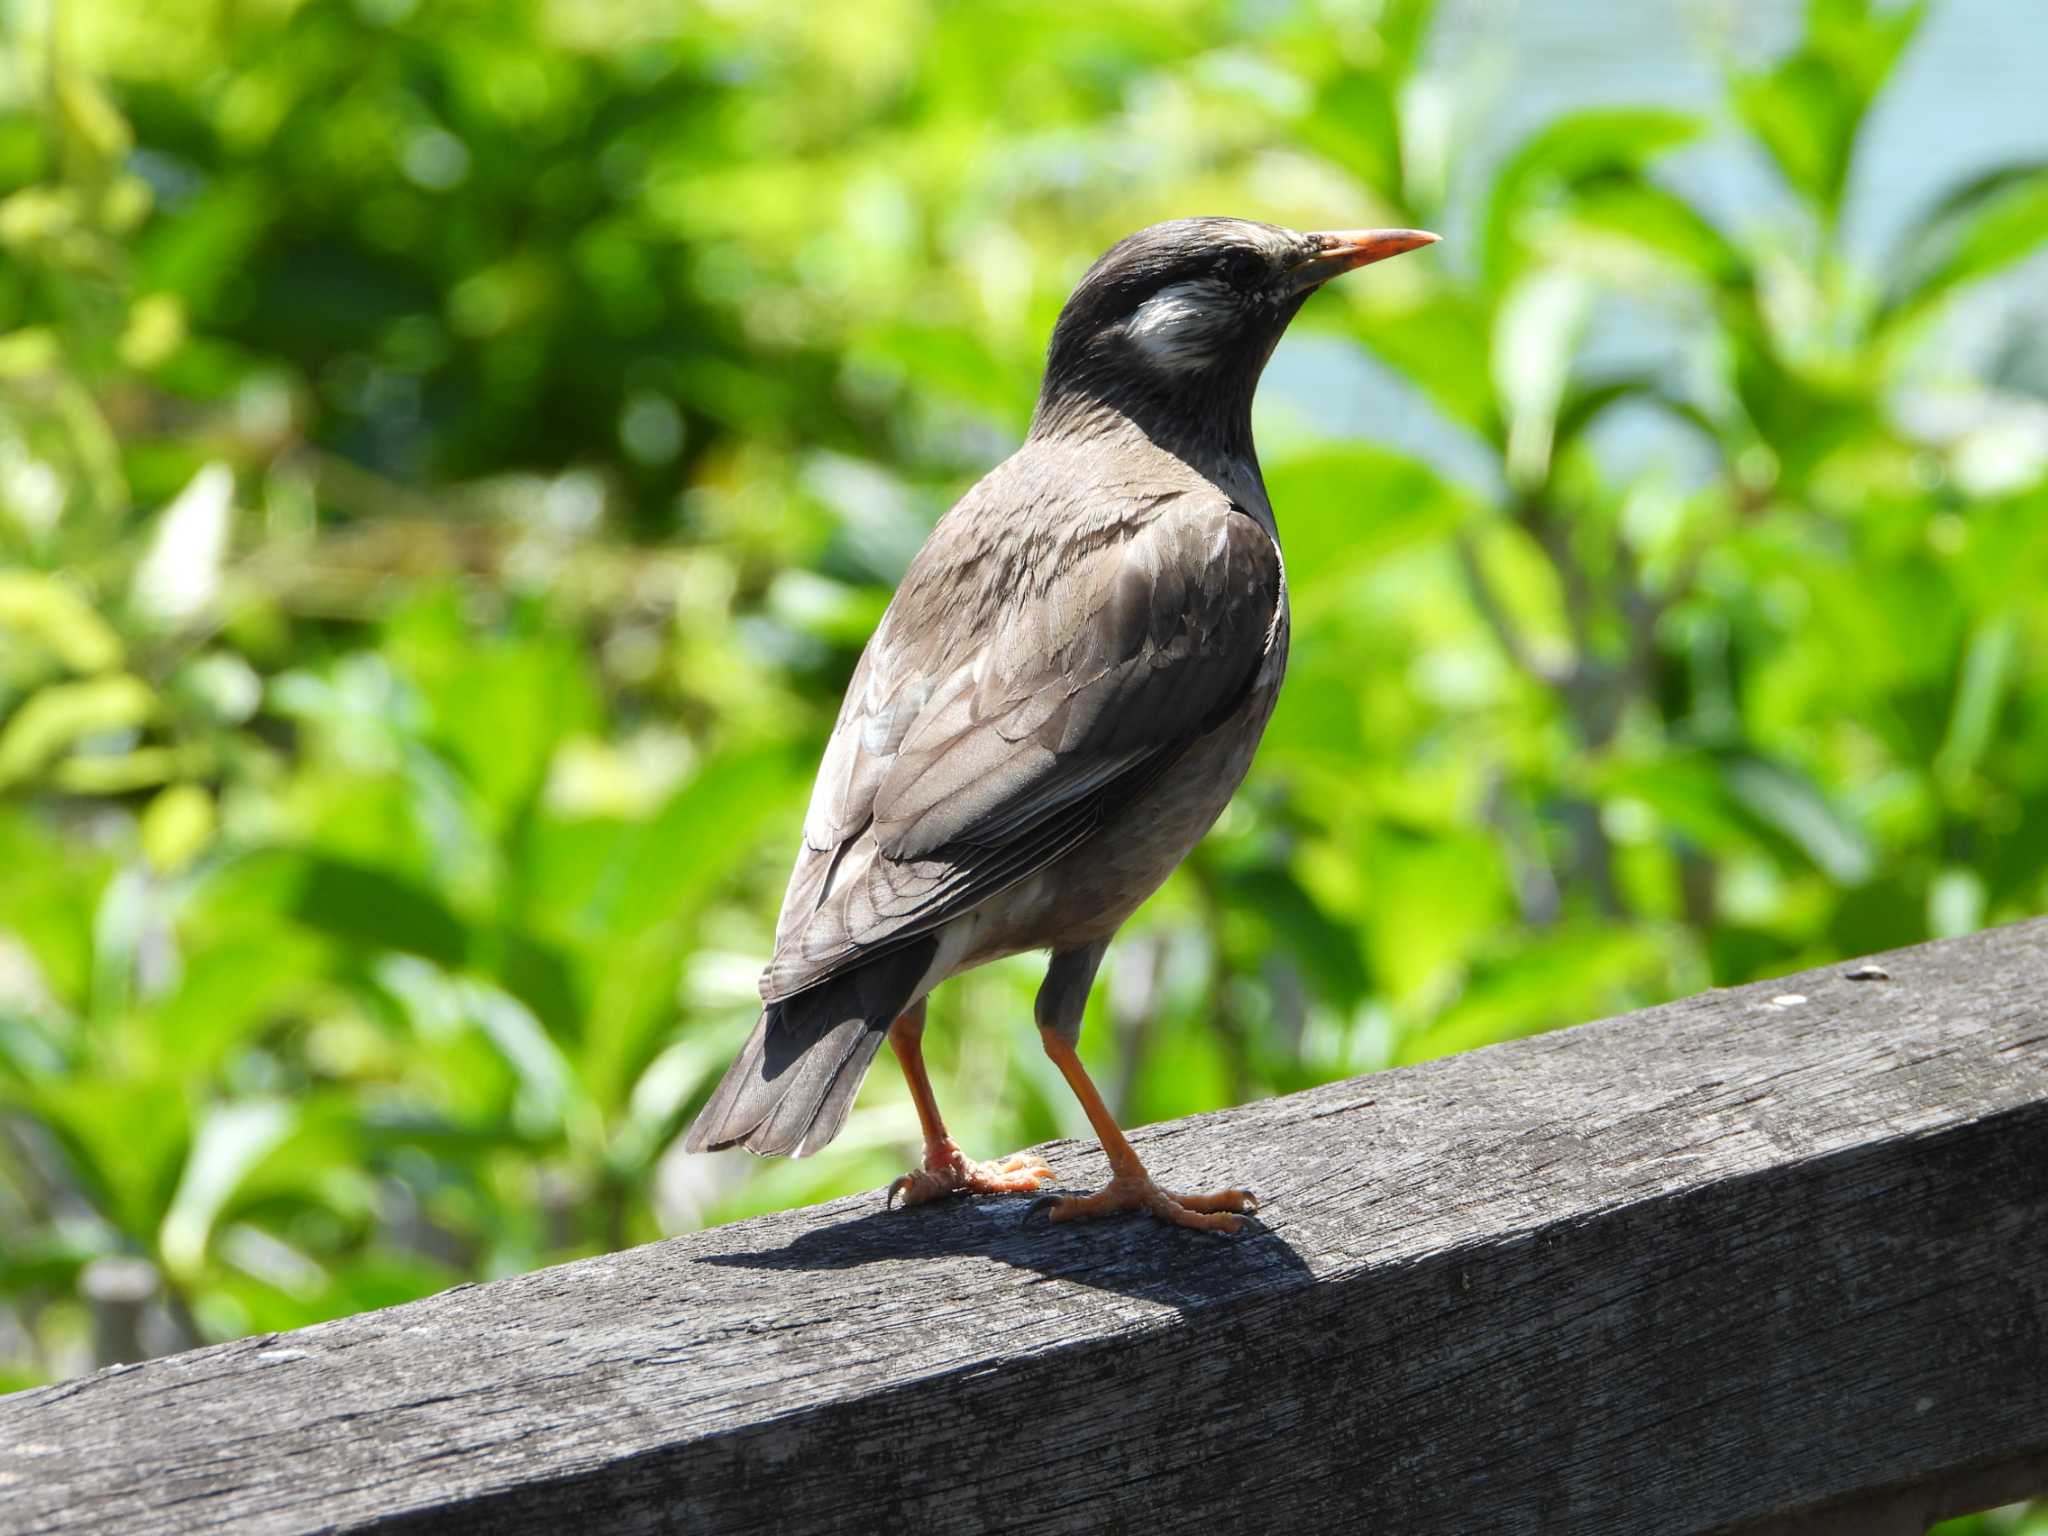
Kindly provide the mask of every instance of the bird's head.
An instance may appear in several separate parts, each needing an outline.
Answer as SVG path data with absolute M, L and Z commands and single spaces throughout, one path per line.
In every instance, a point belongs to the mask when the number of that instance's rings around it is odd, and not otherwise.
M 1085 400 L 1132 414 L 1176 416 L 1228 432 L 1240 415 L 1247 435 L 1251 394 L 1282 333 L 1311 292 L 1342 273 L 1437 241 L 1436 234 L 1403 229 L 1303 233 L 1255 221 L 1210 217 L 1155 224 L 1121 240 L 1091 266 L 1065 304 L 1052 335 L 1039 414 L 1040 429 Z

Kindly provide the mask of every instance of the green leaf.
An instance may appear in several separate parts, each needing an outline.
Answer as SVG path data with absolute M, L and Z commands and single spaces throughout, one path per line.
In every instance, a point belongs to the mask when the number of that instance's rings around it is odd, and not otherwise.
M 1374 883 L 1366 923 L 1372 972 L 1385 995 L 1397 1005 L 1432 1001 L 1437 990 L 1452 984 L 1466 957 L 1509 911 L 1509 891 L 1502 851 L 1489 836 L 1432 831 L 1429 836 L 1391 827 L 1374 835 L 1363 852 Z
M 340 1240 L 371 1225 L 379 1214 L 385 1192 L 378 1189 L 375 1139 L 365 1125 L 365 1106 L 357 1084 L 331 1088 L 312 1088 L 294 1097 L 295 1114 L 288 1134 L 243 1176 L 232 1199 L 222 1209 L 218 1221 L 243 1219 L 279 1225 L 311 1225 L 293 1219 L 317 1211 L 319 1230 Z
M 730 752 L 710 759 L 641 832 L 629 840 L 598 898 L 599 906 L 590 916 L 619 934 L 634 934 L 657 922 L 685 917 L 730 877 L 739 860 L 751 854 L 770 824 L 782 824 L 796 807 L 812 766 L 809 757 L 779 747 Z
M 1525 494 L 1539 491 L 1549 479 L 1554 458 L 1558 420 L 1594 296 L 1593 284 L 1586 276 L 1564 267 L 1537 269 L 1522 276 L 1500 300 L 1491 351 L 1496 390 L 1508 428 L 1505 467 L 1511 488 Z
M 1397 551 L 1438 539 L 1478 513 L 1477 498 L 1444 480 L 1432 467 L 1389 449 L 1359 445 L 1295 455 L 1277 461 L 1265 470 L 1269 494 L 1282 528 L 1290 592 L 1298 612 L 1310 618 L 1322 604 L 1341 601 L 1351 575 Z
M 496 987 L 477 979 L 465 979 L 461 986 L 466 1010 L 516 1074 L 521 1089 L 514 1109 L 523 1130 L 534 1136 L 563 1132 L 576 1099 L 575 1077 L 569 1063 L 533 1014 L 516 998 Z
M 190 940 L 177 986 L 149 1006 L 148 1030 L 185 1073 L 202 1080 L 218 1070 L 231 1053 L 311 1004 L 331 987 L 332 949 L 318 938 L 260 910 L 237 914 L 244 932 L 229 937 L 195 936 Z
M 199 1124 L 176 1193 L 162 1223 L 158 1247 L 166 1269 L 175 1278 L 190 1279 L 204 1263 L 215 1219 L 246 1174 L 289 1134 L 295 1113 L 289 1102 L 273 1099 L 252 1099 L 216 1106 Z
M 1831 65 L 1856 88 L 1866 101 L 1874 100 L 1890 76 L 1903 50 L 1916 34 L 1927 13 L 1926 0 L 1899 5 L 1891 0 L 1808 0 L 1806 47 Z
M 42 1021 L 31 1015 L 0 1006 L 0 1077 L 11 1076 L 19 1080 L 37 1077 L 54 1077 L 66 1070 L 71 1063 L 64 1042 Z
M 587 945 L 584 983 L 589 999 L 578 1065 L 593 1101 L 609 1109 L 623 1103 L 633 1081 L 658 1049 L 659 1037 L 674 1023 L 676 990 L 692 924 L 770 834 L 794 839 L 814 761 L 809 754 L 779 747 L 729 751 L 707 762 L 650 823 L 619 836 L 582 909 L 567 918 L 567 929 Z
M 1741 119 L 1763 145 L 1791 187 L 1809 201 L 1832 213 L 1839 203 L 1850 160 L 1851 139 L 1861 108 L 1850 88 L 1817 59 L 1802 55 L 1786 61 L 1773 71 L 1736 82 L 1732 95 Z
M 173 219 L 161 220 L 151 227 L 141 250 L 142 278 L 150 288 L 181 294 L 191 309 L 207 317 L 231 290 L 237 273 L 247 271 L 256 259 L 254 253 L 280 206 L 260 171 L 231 166 L 223 168 L 224 174 L 201 185 Z
M 611 1167 L 635 1171 L 647 1168 L 681 1129 L 685 1112 L 724 1070 L 729 1057 L 723 1040 L 699 1035 L 672 1043 L 657 1054 L 633 1084 L 623 1119 L 608 1157 Z
M 1597 182 L 1580 189 L 1573 198 L 1568 215 L 1568 236 L 1561 249 L 1589 235 L 1626 242 L 1695 276 L 1717 290 L 1749 281 L 1749 259 L 1694 207 L 1677 194 L 1642 178 L 1629 177 Z
M 154 798 L 140 821 L 140 838 L 145 855 L 160 874 L 180 872 L 202 852 L 214 834 L 216 818 L 212 796 L 203 786 L 187 783 L 169 786 Z
M 1451 419 L 1497 445 L 1503 435 L 1486 358 L 1491 321 L 1485 305 L 1446 287 L 1399 289 L 1390 287 L 1372 292 L 1351 332 L 1359 342 Z
M 1787 865 L 1811 864 L 1839 885 L 1854 886 L 1870 878 L 1877 863 L 1867 834 L 1806 775 L 1780 762 L 1747 751 L 1709 752 L 1668 751 L 1649 759 L 1610 761 L 1595 777 L 1603 797 L 1626 796 L 1646 803 L 1692 844 L 1718 854 L 1761 849 Z
M 2048 243 L 2048 163 L 2034 162 L 1991 171 L 1946 194 L 1928 213 L 1916 219 L 1910 236 L 1892 262 L 1882 321 L 1891 327 L 1909 322 L 1957 290 L 2022 261 Z
M 128 674 L 114 674 L 76 682 L 49 685 L 34 692 L 0 730 L 0 786 L 18 783 L 34 775 L 68 748 L 91 736 L 136 728 L 151 719 L 157 711 L 157 696 L 142 680 Z
M 133 148 L 134 136 L 129 124 L 91 75 L 74 68 L 59 50 L 53 57 L 51 69 L 51 107 L 61 130 L 58 141 L 72 154 L 87 162 L 74 173 L 88 176 L 101 173 L 121 160 Z
M 153 1245 L 183 1162 L 191 1124 L 189 1107 L 179 1086 L 163 1077 L 132 1076 L 104 1067 L 98 1072 L 30 1083 L 11 1091 L 0 1082 L 0 1096 L 18 1103 L 55 1136 L 63 1148 L 74 1187 L 131 1242 L 143 1248 Z
M 1581 191 L 1636 177 L 1651 160 L 1695 137 L 1701 124 L 1691 115 L 1651 108 L 1601 108 L 1565 115 L 1535 133 L 1510 157 L 1495 177 L 1483 218 L 1482 267 L 1489 290 L 1499 293 L 1519 263 L 1536 218 L 1546 211 L 1564 211 Z
M 463 621 L 451 597 L 439 595 L 403 613 L 392 625 L 392 648 L 427 700 L 430 714 L 429 735 L 456 765 L 501 829 L 508 827 L 540 791 L 558 743 L 572 734 L 597 728 L 600 710 L 585 660 L 564 635 L 479 640 Z
M 1738 114 L 1776 163 L 1790 186 L 1832 223 L 1839 211 L 1862 121 L 1925 14 L 1924 3 L 1884 8 L 1865 0 L 1811 0 L 1806 37 L 1800 46 L 1771 69 L 1732 80 L 1730 93 Z
M 1384 52 L 1386 72 L 1396 81 L 1405 81 L 1416 69 L 1429 38 L 1437 10 L 1437 0 L 1380 0 L 1374 20 L 1374 27 Z
M 1298 121 L 1297 131 L 1304 144 L 1324 154 L 1397 207 L 1405 204 L 1401 136 L 1397 104 L 1391 84 L 1384 76 L 1355 69 L 1344 69 L 1323 84 L 1313 105 Z
M 99 672 L 118 665 L 123 652 L 119 638 L 98 612 L 62 580 L 36 571 L 0 571 L 0 626 L 37 640 L 75 672 Z
M 2008 613 L 1984 619 L 1969 639 L 1955 693 L 1947 733 L 1935 761 L 1935 772 L 1953 786 L 1965 778 L 1981 761 L 1991 741 L 1998 716 L 2014 675 L 2020 629 L 2017 615 Z
M 1225 873 L 1221 884 L 1235 910 L 1260 914 L 1267 943 L 1294 955 L 1318 996 L 1349 1011 L 1368 991 L 1368 979 L 1358 933 L 1326 912 L 1285 867 L 1266 866 Z
M 1835 806 L 1811 778 L 1781 763 L 1758 756 L 1743 755 L 1725 760 L 1723 766 L 1733 798 L 1761 821 L 1777 830 L 1803 850 L 1812 863 L 1840 885 L 1856 885 L 1869 878 L 1876 863 L 1866 834 Z
M 323 1316 L 338 1316 L 394 1306 L 440 1292 L 462 1280 L 464 1272 L 427 1255 L 415 1253 L 373 1252 L 341 1266 L 331 1277 L 332 1291 L 320 1301 Z
M 433 893 L 376 869 L 321 859 L 308 860 L 293 914 L 310 926 L 365 947 L 394 949 L 424 955 L 450 964 L 458 961 L 465 948 L 464 925 Z
M 0 883 L 0 930 L 26 947 L 31 967 L 61 1009 L 80 1013 L 87 1005 L 93 966 L 95 916 L 114 863 L 106 854 L 55 836 L 20 811 L 0 812 L 0 866 L 9 872 Z
M 1401 1040 L 1396 1060 L 1408 1064 L 1576 1023 L 1626 1007 L 1630 985 L 1656 986 L 1665 961 L 1654 936 L 1638 928 L 1582 923 L 1552 930 L 1476 966 L 1458 996 L 1430 1026 Z
M 421 955 L 445 965 L 460 965 L 468 948 L 465 925 L 435 893 L 388 871 L 307 852 L 272 849 L 232 862 L 209 879 L 204 899 L 217 910 L 235 908 L 276 911 L 359 950 L 392 950 Z
M 485 979 L 448 970 L 413 954 L 386 954 L 375 966 L 376 981 L 391 997 L 402 1003 L 421 1039 L 442 1044 L 461 1041 L 472 1029 L 510 1073 L 517 1090 L 512 1109 L 515 1127 L 523 1137 L 545 1138 L 588 1129 L 579 1113 L 581 1101 L 574 1069 L 533 1013 L 517 999 Z
M 1554 432 L 1556 450 L 1560 452 L 1595 423 L 1611 407 L 1626 402 L 1647 403 L 1691 426 L 1711 442 L 1719 439 L 1716 424 L 1699 406 L 1673 396 L 1660 378 L 1644 375 L 1634 375 L 1595 383 L 1571 382 L 1557 410 Z
M 1011 366 L 971 329 L 957 324 L 940 325 L 918 320 L 908 320 L 877 328 L 862 338 L 851 355 L 869 368 L 901 375 L 935 400 L 947 400 L 955 406 L 974 406 L 993 421 L 1020 424 L 1027 418 L 1034 383 Z

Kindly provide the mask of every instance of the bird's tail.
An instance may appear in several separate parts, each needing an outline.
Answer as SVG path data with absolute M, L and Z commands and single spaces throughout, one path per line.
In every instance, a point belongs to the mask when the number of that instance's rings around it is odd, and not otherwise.
M 768 1005 L 741 1051 L 694 1122 L 684 1142 L 687 1152 L 713 1151 L 739 1145 L 759 1154 L 804 1156 L 826 1145 L 842 1128 L 857 1091 L 889 1027 L 912 998 L 936 951 L 936 941 L 928 938 L 871 961 L 809 989 Z

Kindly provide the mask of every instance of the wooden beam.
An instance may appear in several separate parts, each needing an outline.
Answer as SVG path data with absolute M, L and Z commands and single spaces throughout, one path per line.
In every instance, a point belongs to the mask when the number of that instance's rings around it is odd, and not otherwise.
M 1139 1132 L 1133 1139 L 1163 1181 L 1191 1189 L 1246 1182 L 1266 1199 L 1265 1231 L 1234 1241 L 1135 1221 L 1051 1229 L 1019 1197 L 886 1212 L 877 1193 L 717 1229 L 286 1334 L 242 1340 L 0 1398 L 0 1529 L 10 1533 L 377 1530 L 430 1532 L 1179 1529 L 1201 1524 L 1374 1532 L 1906 1531 L 1981 1502 L 2048 1491 L 2048 920 L 1883 956 L 1881 981 L 1839 966 Z M 1060 1142 L 1043 1149 L 1070 1188 L 1105 1176 L 1093 1149 Z

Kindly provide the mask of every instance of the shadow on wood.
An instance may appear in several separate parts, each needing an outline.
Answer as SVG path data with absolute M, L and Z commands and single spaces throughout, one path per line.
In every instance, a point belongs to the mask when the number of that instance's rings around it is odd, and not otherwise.
M 980 1257 L 1056 1279 L 1183 1310 L 1311 1285 L 1309 1266 L 1278 1232 L 1256 1221 L 1236 1239 L 1134 1220 L 1052 1227 L 1028 1197 L 1009 1197 L 898 1210 L 879 1210 L 800 1233 L 778 1249 L 705 1255 L 694 1262 L 716 1267 L 772 1271 L 846 1271 L 879 1263 Z

